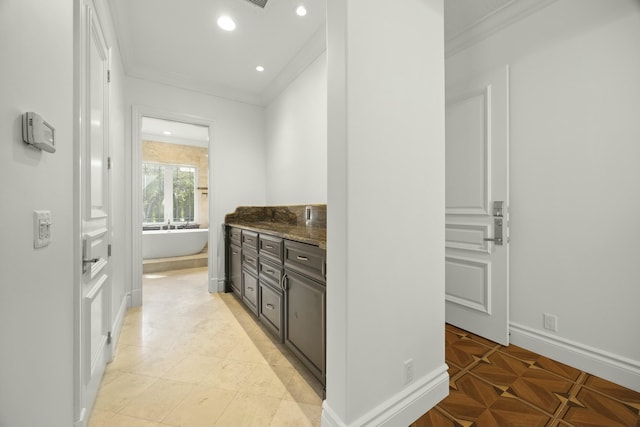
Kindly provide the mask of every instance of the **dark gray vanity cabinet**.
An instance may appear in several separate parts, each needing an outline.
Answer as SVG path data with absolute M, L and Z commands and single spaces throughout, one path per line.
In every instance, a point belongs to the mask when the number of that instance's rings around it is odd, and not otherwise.
M 302 243 L 260 232 L 228 227 L 227 242 L 228 253 L 227 272 L 228 290 L 232 291 L 258 318 L 270 332 L 274 334 L 280 342 L 284 342 L 309 370 L 324 384 L 325 379 L 326 271 L 326 251 L 314 245 Z
M 309 278 L 290 270 L 286 270 L 284 279 L 285 299 L 285 343 L 312 373 L 324 384 L 325 380 L 325 344 L 326 286 Z
M 229 228 L 228 234 L 227 257 L 228 272 L 227 276 L 228 288 L 234 292 L 242 300 L 242 276 L 241 274 L 242 270 L 241 241 L 241 230 L 236 228 Z
M 316 246 L 285 240 L 284 245 L 284 259 L 285 273 L 282 286 L 285 294 L 285 307 L 284 311 L 285 327 L 285 343 L 318 379 L 324 384 L 325 380 L 326 294 L 326 251 Z

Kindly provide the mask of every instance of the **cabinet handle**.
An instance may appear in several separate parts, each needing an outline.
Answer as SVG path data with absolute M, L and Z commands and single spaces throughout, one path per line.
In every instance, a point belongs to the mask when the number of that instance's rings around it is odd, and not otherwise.
M 285 291 L 287 290 L 286 285 L 287 274 L 285 273 L 282 278 L 281 284 L 281 288 L 284 292 Z
M 271 245 L 265 245 L 265 248 L 268 249 L 273 249 L 273 246 Z
M 273 310 L 275 307 L 274 305 L 270 304 L 266 304 L 266 307 L 269 309 Z
M 234 251 L 232 251 L 233 256 L 234 255 L 237 255 L 238 253 Z
M 274 274 L 275 272 L 272 270 L 266 270 L 265 269 L 266 273 L 270 274 Z
M 248 287 L 248 290 L 252 292 L 254 291 L 254 288 L 252 287 Z
M 308 261 L 308 257 L 306 257 L 298 255 L 297 258 L 299 260 L 304 261 Z

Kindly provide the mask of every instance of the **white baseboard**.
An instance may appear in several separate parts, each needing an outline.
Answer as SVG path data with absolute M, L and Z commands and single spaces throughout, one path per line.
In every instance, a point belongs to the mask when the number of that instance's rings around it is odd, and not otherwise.
M 576 368 L 636 391 L 640 392 L 640 361 L 632 360 L 615 354 L 578 343 L 553 334 L 531 328 L 512 322 L 510 326 L 510 343 L 522 347 Z
M 135 307 L 142 306 L 142 289 L 133 289 L 131 292 L 131 299 L 130 303 L 131 307 Z
M 111 331 L 112 335 L 112 347 L 115 351 L 119 338 L 120 334 L 129 305 L 129 299 L 126 295 L 122 300 L 115 319 L 114 320 Z
M 449 377 L 446 364 L 385 401 L 351 423 L 346 423 L 329 407 L 329 399 L 323 402 L 321 427 L 344 427 L 377 426 L 385 427 L 408 426 L 447 396 L 449 392 Z
M 223 278 L 214 277 L 210 277 L 209 282 L 209 292 L 212 293 L 224 292 L 225 288 L 225 279 Z

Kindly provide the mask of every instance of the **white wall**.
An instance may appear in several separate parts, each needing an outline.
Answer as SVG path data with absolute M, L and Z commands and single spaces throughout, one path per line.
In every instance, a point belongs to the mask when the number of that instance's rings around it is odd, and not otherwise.
M 383 0 L 328 0 L 328 207 L 327 378 L 327 397 L 323 407 L 323 425 L 409 425 L 448 393 L 448 376 L 444 359 L 444 92 L 443 0 L 405 0 L 390 2 Z M 406 385 L 404 361 L 414 359 L 414 380 Z M 397 21 L 389 16 L 403 16 Z
M 266 161 L 267 205 L 279 205 L 317 203 L 326 203 L 327 197 L 327 95 L 326 52 L 321 55 L 281 93 L 266 108 Z
M 264 109 L 260 107 L 135 78 L 127 78 L 125 85 L 127 112 L 127 146 L 131 145 L 131 119 L 129 110 L 131 105 L 165 113 L 187 115 L 209 120 L 213 123 L 213 140 L 210 144 L 210 176 L 213 182 L 213 187 L 209 189 L 209 197 L 213 197 L 213 209 L 210 209 L 210 226 L 219 245 L 209 248 L 217 252 L 218 264 L 209 266 L 210 277 L 214 280 L 224 278 L 223 249 L 220 228 L 226 214 L 234 211 L 238 205 L 264 205 L 266 201 L 264 123 Z M 131 176 L 127 176 L 127 182 L 131 183 Z M 135 224 L 133 230 L 139 230 Z
M 73 424 L 73 238 L 73 1 L 7 0 L 0 3 L 0 56 L 2 60 L 0 86 L 0 190 L 2 194 L 0 256 L 0 426 L 23 426 L 48 425 L 69 426 Z M 52 154 L 28 148 L 22 141 L 21 113 L 35 110 L 56 128 L 57 152 Z M 40 249 L 33 249 L 32 212 L 40 209 L 52 211 L 52 244 Z
M 640 267 L 637 244 L 640 233 L 640 119 L 640 52 L 636 44 L 640 37 L 640 3 L 633 0 L 561 0 L 478 44 L 447 59 L 447 81 L 454 82 L 507 63 L 511 66 L 511 305 L 512 341 L 628 386 L 640 391 L 640 342 L 637 338 L 640 321 Z M 550 333 L 543 329 L 543 312 L 558 315 L 558 333 Z M 604 356 L 604 364 L 594 360 Z

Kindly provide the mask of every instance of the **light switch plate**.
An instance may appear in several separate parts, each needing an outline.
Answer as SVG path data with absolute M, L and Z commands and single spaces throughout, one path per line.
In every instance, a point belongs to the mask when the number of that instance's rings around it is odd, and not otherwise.
M 47 246 L 51 241 L 51 212 L 49 211 L 36 210 L 33 212 L 34 242 L 34 248 L 39 248 Z

